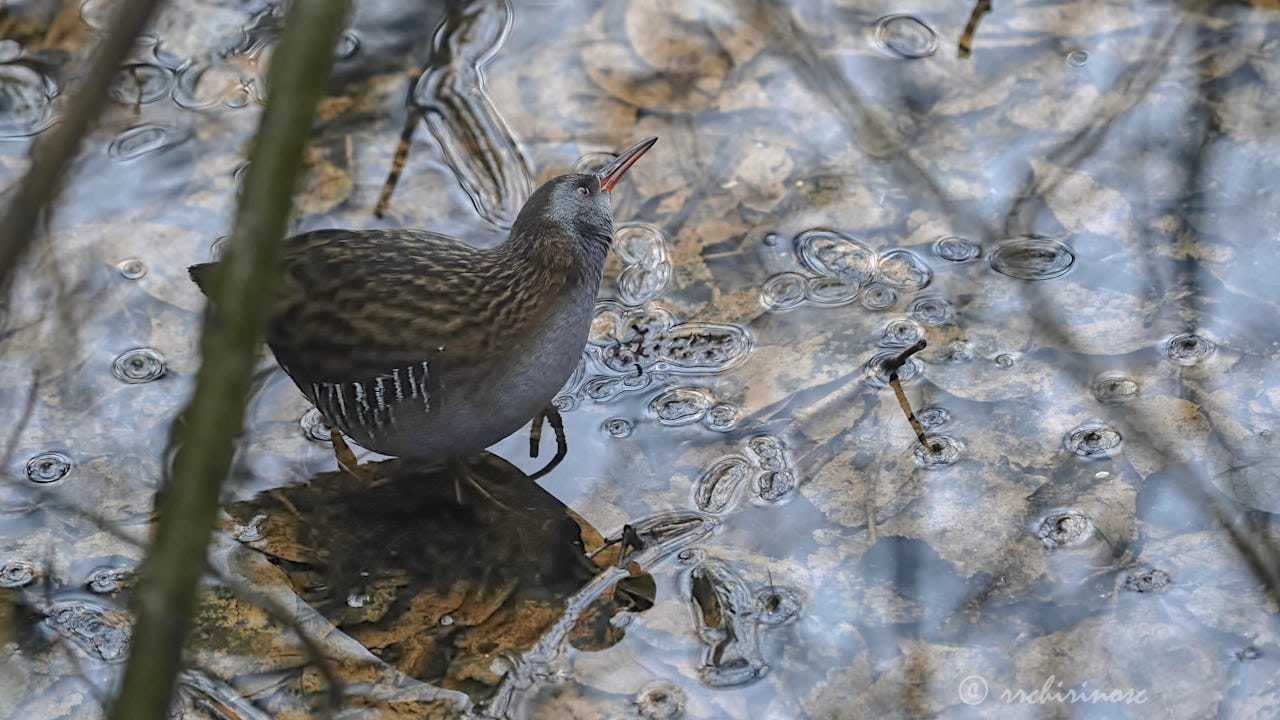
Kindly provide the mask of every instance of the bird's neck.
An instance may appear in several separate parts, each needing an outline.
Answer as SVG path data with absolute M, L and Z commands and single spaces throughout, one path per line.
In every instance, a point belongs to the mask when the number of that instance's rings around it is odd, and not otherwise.
M 570 285 L 588 287 L 593 295 L 598 289 L 613 233 L 584 228 L 570 231 L 557 224 L 548 222 L 530 226 L 517 223 L 506 241 L 495 249 L 510 266 L 525 268 L 530 275 L 529 281 L 550 287 Z
M 582 346 L 573 347 L 579 339 L 584 340 L 600 286 L 611 235 L 603 238 L 583 238 L 554 227 L 527 228 L 516 225 L 507 241 L 492 250 L 495 255 L 493 266 L 503 277 L 495 279 L 509 291 L 519 309 L 519 329 L 502 339 L 507 350 L 519 348 L 520 352 L 508 354 L 525 357 L 518 362 L 545 363 L 557 367 L 565 363 L 571 364 Z M 574 337 L 574 342 L 564 345 L 567 337 Z

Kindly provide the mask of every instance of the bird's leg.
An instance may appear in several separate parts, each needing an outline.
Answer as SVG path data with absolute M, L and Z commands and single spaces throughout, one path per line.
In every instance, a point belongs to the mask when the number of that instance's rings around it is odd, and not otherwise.
M 470 474 L 464 476 L 474 488 L 484 497 L 502 509 L 513 514 L 517 514 L 514 509 L 500 501 L 484 488 L 480 481 Z
M 272 497 L 284 507 L 297 519 L 302 519 L 302 514 L 296 506 L 281 492 L 279 488 L 273 488 L 268 492 Z
M 419 121 L 419 117 L 414 106 L 410 103 L 408 117 L 400 138 L 399 144 L 394 155 L 392 167 L 382 189 L 379 199 L 374 211 L 375 217 L 381 218 L 385 213 L 408 156 L 413 134 Z
M 546 416 L 544 412 L 540 412 L 533 420 L 530 435 L 530 458 L 537 458 L 539 453 L 539 447 L 541 438 L 543 421 Z
M 331 429 L 331 438 L 337 463 L 341 469 L 362 482 L 367 482 L 371 480 L 371 474 L 368 467 L 360 465 L 356 457 L 343 438 L 341 433 L 335 429 Z
M 546 466 L 533 475 L 529 476 L 529 480 L 537 480 L 553 470 L 563 459 L 567 453 L 567 441 L 565 436 L 562 418 L 559 412 L 553 405 L 550 405 L 539 414 L 538 419 L 535 423 L 540 437 L 541 428 L 540 420 L 545 417 L 556 434 L 557 446 L 556 454 Z
M 345 471 L 355 474 L 354 469 L 358 466 L 358 462 L 354 455 L 340 433 L 337 429 L 331 429 L 331 442 L 333 446 L 337 463 Z
M 465 474 L 467 470 L 465 458 L 461 460 L 450 460 L 446 466 L 450 473 L 453 483 L 456 501 L 459 506 L 463 505 L 463 500 L 459 477 Z
M 496 498 L 482 485 L 482 477 L 478 479 L 465 459 L 459 459 L 450 463 L 454 484 L 455 496 L 459 505 L 463 505 L 463 499 L 459 477 L 464 479 L 486 499 L 508 512 L 516 515 L 516 511 Z

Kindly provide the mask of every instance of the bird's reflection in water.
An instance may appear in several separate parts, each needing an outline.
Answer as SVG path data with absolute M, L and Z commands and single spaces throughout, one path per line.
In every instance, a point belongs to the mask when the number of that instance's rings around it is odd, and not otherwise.
M 499 657 L 529 648 L 562 614 L 565 600 L 618 558 L 619 545 L 604 548 L 601 534 L 507 461 L 488 453 L 468 461 L 468 471 L 484 490 L 469 482 L 455 483 L 449 469 L 419 467 L 400 459 L 368 465 L 371 482 L 340 471 L 317 474 L 310 483 L 271 490 L 227 509 L 238 523 L 256 523 L 261 538 L 252 542 L 285 571 L 297 593 L 345 632 L 404 673 L 439 686 L 468 692 L 475 701 L 486 699 L 501 678 Z M 654 602 L 654 580 L 637 569 L 585 612 L 569 639 L 579 650 L 605 649 L 620 640 L 624 631 L 609 621 L 619 613 L 647 610 Z

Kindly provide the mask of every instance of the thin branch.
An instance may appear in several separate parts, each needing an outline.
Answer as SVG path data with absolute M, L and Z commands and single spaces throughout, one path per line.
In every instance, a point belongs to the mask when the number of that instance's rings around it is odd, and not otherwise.
M 903 389 L 897 372 L 907 361 L 911 356 L 926 348 L 926 340 L 922 339 L 896 357 L 884 361 L 883 368 L 888 372 L 889 382 L 896 395 L 898 402 L 926 453 L 936 452 L 927 439 L 923 427 L 917 418 Z
M 82 139 L 105 103 L 111 83 L 160 0 L 124 0 L 112 19 L 110 29 L 91 57 L 86 74 L 80 79 L 57 123 L 32 147 L 32 165 L 19 183 L 0 223 L 0 295 L 6 294 L 13 271 L 33 241 L 38 220 L 42 211 L 57 195 L 59 180 L 66 165 L 75 157 Z
M 159 503 L 156 527 L 148 556 L 142 564 L 134 602 L 137 621 L 121 691 L 110 713 L 111 720 L 161 720 L 167 716 L 184 640 L 195 605 L 221 486 L 230 466 L 236 437 L 239 433 L 259 345 L 278 282 L 281 247 L 307 137 L 330 76 L 334 49 L 350 6 L 348 0 L 296 0 L 289 9 L 280 43 L 273 55 L 268 82 L 269 97 L 257 135 L 228 253 L 216 269 L 211 296 L 217 313 L 206 312 L 201 345 L 202 362 L 193 396 L 184 414 L 183 440 L 174 462 L 173 472 Z
M 983 15 L 992 9 L 991 0 L 977 0 L 962 34 L 958 44 L 958 57 L 967 59 L 971 54 L 973 38 L 976 32 L 977 26 Z

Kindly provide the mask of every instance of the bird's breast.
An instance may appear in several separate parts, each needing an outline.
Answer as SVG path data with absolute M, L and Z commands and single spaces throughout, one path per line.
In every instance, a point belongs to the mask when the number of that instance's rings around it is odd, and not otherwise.
M 594 293 L 573 293 L 559 299 L 546 318 L 535 331 L 511 337 L 506 361 L 490 382 L 497 400 L 517 414 L 526 414 L 525 421 L 547 406 L 579 364 L 588 335 L 594 304 Z

